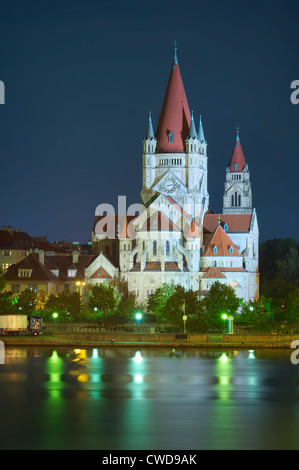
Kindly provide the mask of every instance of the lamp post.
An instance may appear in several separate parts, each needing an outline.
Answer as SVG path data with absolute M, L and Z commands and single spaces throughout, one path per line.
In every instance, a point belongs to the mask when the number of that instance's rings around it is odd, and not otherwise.
M 140 330 L 140 322 L 142 318 L 142 314 L 138 312 L 139 313 L 136 313 L 135 317 L 137 321 L 138 329 L 138 333 Z
M 55 322 L 54 325 L 54 331 L 56 334 L 56 321 L 58 317 L 58 313 L 56 312 L 55 311 L 52 315 L 52 318 L 53 316 Z
M 186 332 L 186 323 L 187 319 L 186 310 L 186 303 L 184 298 L 182 310 L 183 310 L 183 318 L 182 316 L 183 324 L 183 331 L 185 335 Z
M 226 315 L 225 313 L 221 315 L 221 317 L 226 323 L 227 321 L 227 317 L 228 319 L 227 313 Z
M 80 282 L 82 281 L 77 281 L 76 284 L 78 286 L 78 290 L 77 290 L 79 293 L 82 300 L 83 290 L 83 289 L 86 284 L 84 281 Z
M 222 315 L 222 319 L 226 321 L 227 321 L 227 333 L 230 334 L 234 334 L 234 317 L 233 315 L 229 315 L 229 316 L 225 313 L 223 314 Z

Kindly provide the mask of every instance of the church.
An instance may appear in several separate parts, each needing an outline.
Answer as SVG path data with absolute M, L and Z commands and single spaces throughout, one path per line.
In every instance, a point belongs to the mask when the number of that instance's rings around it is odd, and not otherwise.
M 141 210 L 131 214 L 117 214 L 97 213 L 92 232 L 93 251 L 96 256 L 94 260 L 85 270 L 85 282 L 90 285 L 111 280 L 117 276 L 128 282 L 129 291 L 135 294 L 137 302 L 145 305 L 149 295 L 164 283 L 180 284 L 185 288 L 200 292 L 200 296 L 204 296 L 216 281 L 233 287 L 237 296 L 248 302 L 259 297 L 258 247 L 259 243 L 259 232 L 256 212 L 252 205 L 252 195 L 249 169 L 242 148 L 238 129 L 231 157 L 224 176 L 223 208 L 221 215 L 211 212 L 208 188 L 208 146 L 201 117 L 197 127 L 194 116 L 190 111 L 175 48 L 175 54 L 162 108 L 155 132 L 150 112 L 143 144 L 143 178 L 141 192 Z

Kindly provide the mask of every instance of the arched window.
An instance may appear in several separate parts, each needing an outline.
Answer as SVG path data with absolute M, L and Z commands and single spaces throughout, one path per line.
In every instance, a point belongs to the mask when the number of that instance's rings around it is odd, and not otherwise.
M 170 132 L 168 137 L 169 139 L 169 143 L 173 143 L 174 139 L 173 133 L 171 132 Z
M 157 254 L 157 241 L 153 241 L 153 255 L 156 256 Z
M 228 232 L 228 226 L 226 222 L 224 225 L 224 227 L 223 227 L 225 232 Z
M 235 204 L 233 205 L 237 206 L 238 204 L 237 192 L 235 192 Z
M 231 205 L 234 206 L 234 195 L 232 195 L 231 198 Z
M 241 206 L 241 195 L 239 195 L 238 198 L 238 206 Z
M 230 254 L 233 254 L 233 248 L 234 247 L 230 246 L 229 251 Z
M 236 162 L 234 166 L 235 168 L 236 171 L 238 168 L 238 164 Z
M 218 247 L 216 246 L 214 246 L 213 251 L 214 254 L 218 254 Z
M 170 252 L 170 244 L 168 240 L 166 242 L 166 256 L 169 256 Z

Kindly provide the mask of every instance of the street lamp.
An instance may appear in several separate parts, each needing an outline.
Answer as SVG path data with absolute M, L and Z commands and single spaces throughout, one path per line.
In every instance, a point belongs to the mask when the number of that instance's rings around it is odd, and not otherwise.
M 138 332 L 140 327 L 140 325 L 139 327 L 140 323 L 140 322 L 142 318 L 142 314 L 138 312 L 139 313 L 136 313 L 135 317 L 137 321 L 138 327 Z
M 56 321 L 58 317 L 58 313 L 56 312 L 55 311 L 52 315 L 53 319 L 54 318 L 55 323 L 54 326 L 55 324 L 54 328 L 54 332 L 56 332 Z
M 229 316 L 225 313 L 223 314 L 222 315 L 222 319 L 225 321 L 227 321 L 227 329 L 228 334 L 233 334 L 234 332 L 234 317 L 233 315 L 229 315 Z
M 78 291 L 80 295 L 81 299 L 82 298 L 83 292 L 83 288 L 86 284 L 85 282 L 77 281 L 76 284 L 78 287 Z
M 184 331 L 184 335 L 186 332 L 186 323 L 187 319 L 186 310 L 186 304 L 184 299 L 183 304 L 183 315 L 182 320 L 183 318 Z

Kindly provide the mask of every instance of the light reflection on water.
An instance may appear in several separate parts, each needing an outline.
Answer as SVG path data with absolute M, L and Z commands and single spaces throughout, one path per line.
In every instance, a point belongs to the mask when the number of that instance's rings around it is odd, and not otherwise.
M 291 364 L 289 350 L 223 351 L 213 349 L 159 350 L 149 349 L 114 348 L 96 349 L 6 348 L 6 364 L 0 367 L 0 414 L 5 426 L 0 428 L 0 449 L 103 449 L 107 450 L 134 449 L 251 449 L 298 448 L 297 439 L 299 428 L 299 368 Z

